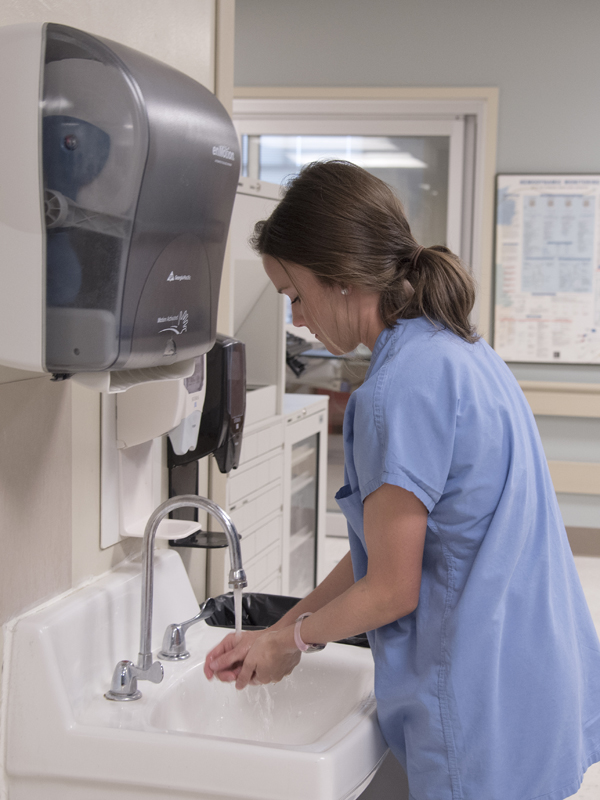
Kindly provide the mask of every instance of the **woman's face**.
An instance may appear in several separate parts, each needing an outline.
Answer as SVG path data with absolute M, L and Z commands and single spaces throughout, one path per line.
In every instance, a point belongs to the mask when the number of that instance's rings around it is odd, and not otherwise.
M 279 293 L 290 297 L 294 325 L 298 327 L 306 326 L 329 351 L 337 355 L 352 351 L 360 342 L 357 331 L 353 331 L 351 322 L 352 316 L 349 312 L 350 295 L 342 295 L 341 287 L 325 285 L 307 268 L 287 262 L 282 262 L 266 254 L 263 258 L 263 264 L 267 275 Z

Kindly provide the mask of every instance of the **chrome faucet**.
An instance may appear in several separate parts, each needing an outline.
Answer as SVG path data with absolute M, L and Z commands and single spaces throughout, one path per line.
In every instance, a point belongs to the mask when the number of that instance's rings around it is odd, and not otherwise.
M 148 680 L 154 683 L 161 683 L 164 673 L 163 668 L 159 661 L 153 661 L 151 647 L 153 603 L 154 555 L 154 543 L 156 532 L 160 523 L 167 514 L 179 508 L 190 507 L 204 510 L 219 521 L 227 537 L 230 559 L 229 587 L 233 589 L 247 587 L 247 580 L 242 565 L 239 537 L 231 519 L 220 507 L 208 499 L 194 495 L 181 495 L 169 499 L 156 508 L 147 522 L 144 534 L 142 549 L 142 592 L 140 650 L 136 664 L 126 660 L 118 662 L 113 674 L 111 688 L 104 696 L 110 700 L 123 701 L 136 700 L 141 697 L 141 693 L 137 688 L 137 680 Z

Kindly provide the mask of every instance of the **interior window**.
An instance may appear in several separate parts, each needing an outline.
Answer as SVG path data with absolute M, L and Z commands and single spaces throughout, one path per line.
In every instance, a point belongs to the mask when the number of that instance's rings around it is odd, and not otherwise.
M 401 200 L 417 241 L 426 245 L 447 244 L 448 203 L 450 136 L 305 135 L 261 135 L 243 138 L 244 174 L 248 176 L 248 157 L 251 152 L 257 160 L 255 170 L 260 180 L 281 184 L 310 162 L 328 159 L 341 159 L 357 164 L 389 184 Z

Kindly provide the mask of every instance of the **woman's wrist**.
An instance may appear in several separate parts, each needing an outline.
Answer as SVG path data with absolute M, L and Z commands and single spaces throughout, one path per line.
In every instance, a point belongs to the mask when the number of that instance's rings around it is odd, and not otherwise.
M 267 629 L 268 630 L 273 632 L 280 631 L 284 629 L 293 623 L 293 619 L 287 620 L 286 619 L 287 614 L 281 618 Z
M 294 639 L 294 625 L 292 624 L 272 632 L 276 635 L 278 644 L 284 652 L 289 653 L 297 652 L 298 648 L 296 646 Z
M 299 616 L 296 621 L 294 627 L 294 639 L 297 649 L 304 653 L 308 653 L 317 652 L 323 650 L 326 645 L 325 643 L 317 644 L 318 643 L 305 642 L 302 636 L 301 631 L 302 622 L 308 617 L 312 615 L 312 612 L 306 612 Z

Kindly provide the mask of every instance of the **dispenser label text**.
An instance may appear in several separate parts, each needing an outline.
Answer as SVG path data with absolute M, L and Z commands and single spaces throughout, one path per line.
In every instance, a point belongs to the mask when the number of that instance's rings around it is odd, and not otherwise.
M 229 161 L 235 161 L 235 154 L 230 148 L 225 145 L 219 145 L 217 146 L 213 146 L 212 150 L 212 154 L 218 158 L 223 158 Z
M 171 315 L 157 318 L 157 324 L 174 323 L 170 326 L 162 329 L 158 332 L 166 332 L 164 331 L 172 332 L 178 335 L 186 332 L 188 328 L 189 317 L 188 310 L 180 311 L 178 315 Z
M 176 275 L 172 270 L 171 272 L 167 279 L 167 282 L 180 281 L 187 281 L 191 280 L 191 275 Z

